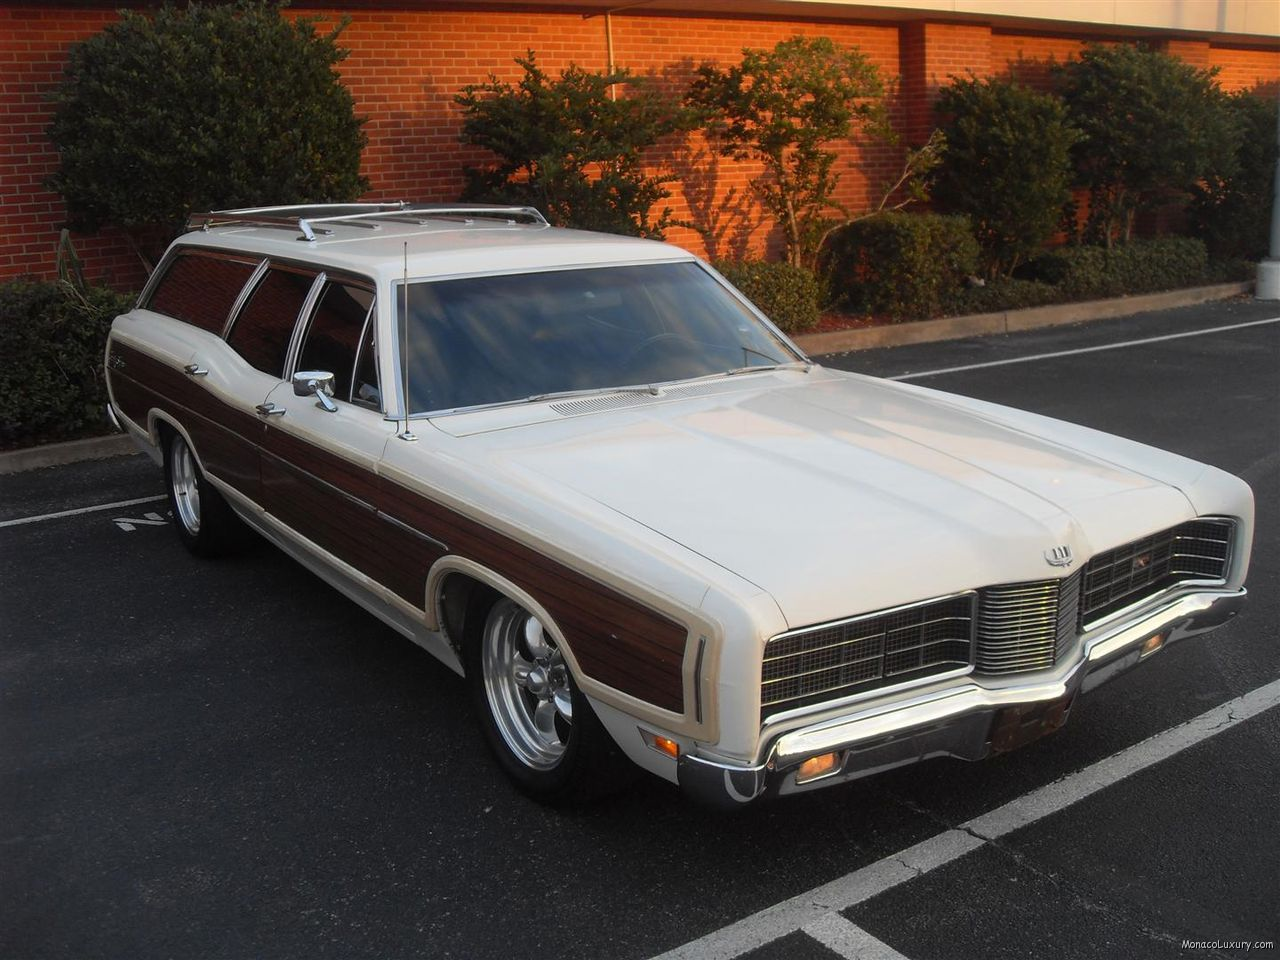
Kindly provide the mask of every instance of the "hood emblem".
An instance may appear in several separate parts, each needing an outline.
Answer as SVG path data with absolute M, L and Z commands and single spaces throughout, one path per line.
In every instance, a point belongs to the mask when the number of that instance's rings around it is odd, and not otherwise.
M 1060 567 L 1069 567 L 1074 561 L 1073 553 L 1069 545 L 1060 545 L 1044 552 L 1045 559 L 1051 566 Z

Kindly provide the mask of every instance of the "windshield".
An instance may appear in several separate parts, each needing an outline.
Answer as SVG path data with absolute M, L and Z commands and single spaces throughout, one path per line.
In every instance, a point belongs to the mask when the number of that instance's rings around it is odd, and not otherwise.
M 794 362 L 799 359 L 753 313 L 695 262 L 590 268 L 410 283 L 408 293 L 409 410 L 418 413 L 521 400 L 551 394 L 666 382 L 723 373 L 740 368 Z M 404 289 L 396 290 L 397 345 L 403 342 Z

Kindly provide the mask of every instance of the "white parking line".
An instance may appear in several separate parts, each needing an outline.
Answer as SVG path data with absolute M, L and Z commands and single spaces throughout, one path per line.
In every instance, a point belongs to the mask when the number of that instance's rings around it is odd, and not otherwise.
M 803 928 L 804 932 L 846 960 L 908 960 L 903 955 L 848 920 L 840 914 L 832 912 Z
M 1211 334 L 1276 323 L 1280 321 L 1278 317 L 1210 328 L 1107 344 L 998 360 L 898 375 L 886 378 L 890 380 L 910 380 L 986 368 L 1123 348 L 1146 344 Z
M 153 496 L 115 502 L 39 515 L 0 521 L 0 528 L 39 522 L 66 517 L 102 511 L 148 503 L 166 499 L 165 495 Z
M 1178 725 L 961 825 L 823 885 L 782 902 L 661 955 L 654 960 L 730 960 L 797 930 L 835 930 L 826 917 L 855 905 L 957 859 L 999 837 L 1086 798 L 1092 794 L 1280 704 L 1280 680 L 1276 680 Z

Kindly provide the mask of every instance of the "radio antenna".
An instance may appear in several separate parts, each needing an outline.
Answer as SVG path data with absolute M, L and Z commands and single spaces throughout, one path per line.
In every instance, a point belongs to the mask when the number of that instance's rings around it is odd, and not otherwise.
M 418 438 L 410 431 L 409 420 L 410 415 L 409 382 L 408 332 L 409 322 L 409 290 L 407 256 L 407 240 L 403 246 L 403 267 L 401 329 L 400 359 L 401 363 L 401 400 L 403 412 L 403 429 L 398 435 L 399 439 L 414 442 Z

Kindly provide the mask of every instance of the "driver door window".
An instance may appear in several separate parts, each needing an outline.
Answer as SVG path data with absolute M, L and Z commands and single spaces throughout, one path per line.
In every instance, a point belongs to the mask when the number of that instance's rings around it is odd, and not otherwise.
M 296 367 L 297 371 L 325 371 L 334 374 L 334 399 L 381 410 L 372 318 L 375 295 L 367 288 L 342 281 L 330 280 L 325 283 L 304 336 Z

